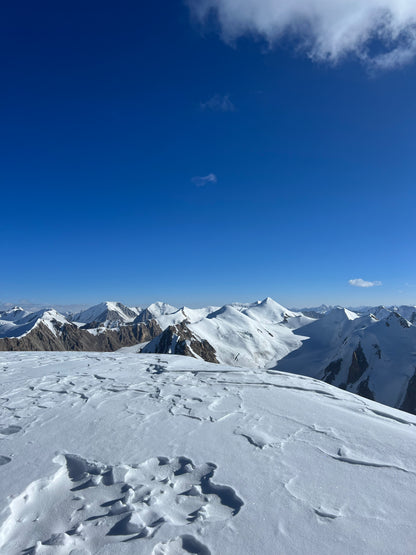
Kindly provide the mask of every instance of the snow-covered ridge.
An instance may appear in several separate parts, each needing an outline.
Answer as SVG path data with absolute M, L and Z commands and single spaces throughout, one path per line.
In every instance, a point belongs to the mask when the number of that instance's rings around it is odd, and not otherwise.
M 72 321 L 87 324 L 95 322 L 102 324 L 121 323 L 128 323 L 133 321 L 138 316 L 141 311 L 141 309 L 137 307 L 128 307 L 118 302 L 114 302 L 106 301 L 74 315 L 73 314 Z
M 3 319 L 3 314 L 0 315 L 0 338 L 20 338 L 24 336 L 42 323 L 48 327 L 53 332 L 51 333 L 56 334 L 55 322 L 62 324 L 68 323 L 68 320 L 61 314 L 54 309 L 45 309 L 32 313 L 28 313 L 20 309 L 17 310 L 13 309 L 13 315 L 12 313 L 9 321 L 6 315 L 6 319 Z

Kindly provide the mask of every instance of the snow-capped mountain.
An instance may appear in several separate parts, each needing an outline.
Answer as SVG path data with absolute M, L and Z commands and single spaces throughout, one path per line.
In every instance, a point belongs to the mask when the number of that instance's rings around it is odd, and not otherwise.
M 268 297 L 262 301 L 258 301 L 249 305 L 240 311 L 251 319 L 264 324 L 283 324 L 290 329 L 296 329 L 312 321 L 299 312 L 294 312 L 289 310 L 272 299 L 272 298 Z
M 163 329 L 169 325 L 173 323 L 178 323 L 184 319 L 184 315 L 180 313 L 180 309 L 178 308 L 163 302 L 157 302 L 151 304 L 140 312 L 135 321 L 138 322 L 145 322 L 150 320 L 155 319 L 162 328 Z
M 403 317 L 412 323 L 416 323 L 416 306 L 410 305 L 406 305 L 396 306 L 394 305 L 386 307 L 382 305 L 375 307 L 367 306 L 369 307 L 361 307 L 357 309 L 352 309 L 356 312 L 361 316 L 373 314 L 377 319 L 381 319 L 386 318 L 393 312 L 399 313 Z
M 113 351 L 122 347 L 148 342 L 162 332 L 155 320 L 145 323 L 139 323 L 115 327 L 114 322 L 105 321 L 99 328 L 84 329 L 78 324 L 72 323 L 54 309 L 45 309 L 37 312 L 28 314 L 23 311 L 20 319 L 15 316 L 14 321 L 0 320 L 0 351 L 26 351 L 31 350 L 36 351 L 40 350 L 45 351 L 81 350 L 92 351 Z M 105 324 L 109 324 L 108 329 Z
M 0 320 L 0 338 L 16 338 L 23 337 L 36 327 L 43 325 L 47 327 L 51 332 L 55 334 L 54 322 L 65 324 L 69 323 L 65 317 L 54 309 L 45 309 L 32 313 L 28 313 L 19 307 L 6 314 L 2 313 Z
M 334 309 L 321 319 L 301 328 L 298 332 L 307 337 L 300 348 L 279 361 L 276 369 L 301 374 L 316 378 L 391 406 L 415 412 L 416 406 L 416 327 L 396 312 L 390 312 L 388 316 L 378 321 L 373 315 L 361 317 L 345 309 Z
M 17 320 L 19 320 L 30 314 L 30 312 L 25 310 L 22 307 L 16 306 L 12 308 L 4 311 L 0 311 L 0 321 L 8 321 L 13 322 Z
M 270 298 L 247 305 L 227 305 L 206 315 L 201 312 L 197 318 L 170 325 L 160 337 L 156 338 L 144 348 L 144 352 L 183 354 L 200 357 L 211 362 L 218 362 L 237 366 L 266 367 L 273 367 L 278 360 L 301 345 L 301 337 L 293 334 L 293 330 L 313 321 L 299 313 L 291 312 Z M 201 350 L 205 352 L 209 358 L 201 354 Z
M 112 327 L 121 323 L 130 323 L 140 314 L 141 309 L 137 307 L 128 307 L 118 302 L 112 302 L 106 301 L 78 313 L 72 317 L 72 321 L 87 324 L 96 323 L 108 327 Z
M 0 353 L 0 468 L 0 554 L 68 555 L 73 554 L 175 555 L 346 554 L 385 555 L 413 553 L 416 540 L 414 510 L 416 495 L 416 417 L 359 397 L 310 378 L 277 372 L 210 364 L 188 357 L 118 353 Z
M 178 311 L 178 308 L 171 305 L 167 303 L 158 301 L 158 302 L 153 303 L 146 308 L 147 312 L 151 314 L 152 318 L 156 318 L 174 313 Z
M 379 320 L 386 318 L 387 318 L 391 315 L 392 311 L 392 310 L 387 308 L 383 306 L 378 306 L 369 313 L 366 314 L 372 314 L 376 318 Z
M 416 324 L 416 306 L 402 305 L 398 307 L 392 307 L 391 309 L 399 314 L 413 324 Z

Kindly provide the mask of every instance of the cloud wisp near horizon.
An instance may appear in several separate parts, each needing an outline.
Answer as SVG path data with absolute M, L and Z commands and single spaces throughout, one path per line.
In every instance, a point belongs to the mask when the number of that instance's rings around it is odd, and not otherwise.
M 296 47 L 306 53 L 313 61 L 337 63 L 349 55 L 354 55 L 371 68 L 388 69 L 401 66 L 412 61 L 416 55 L 416 2 L 411 0 L 243 0 L 237 3 L 233 0 L 186 0 L 194 17 L 203 23 L 215 17 L 219 25 L 222 38 L 227 42 L 232 42 L 245 35 L 265 39 L 270 46 L 288 37 L 295 39 Z
M 368 281 L 364 280 L 361 278 L 357 278 L 355 279 L 350 279 L 349 282 L 350 285 L 355 287 L 366 288 L 377 286 L 381 286 L 383 282 L 379 281 Z

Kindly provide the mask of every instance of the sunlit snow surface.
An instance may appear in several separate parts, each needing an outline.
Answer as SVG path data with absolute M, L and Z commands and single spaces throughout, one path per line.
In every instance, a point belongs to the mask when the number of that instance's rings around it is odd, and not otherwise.
M 214 365 L 184 357 L 128 353 L 33 353 L 7 352 L 0 355 L 1 400 L 0 419 L 0 554 L 79 554 L 94 553 L 172 555 L 193 553 L 203 555 L 338 553 L 393 554 L 413 553 L 416 542 L 416 417 L 374 403 L 309 378 L 263 370 L 251 370 Z

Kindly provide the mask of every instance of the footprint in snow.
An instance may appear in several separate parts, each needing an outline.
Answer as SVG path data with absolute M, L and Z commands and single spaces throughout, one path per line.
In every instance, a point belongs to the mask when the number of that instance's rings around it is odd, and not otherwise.
M 11 426 L 4 427 L 0 427 L 0 434 L 5 435 L 11 435 L 17 433 L 22 429 L 20 426 L 14 425 L 9 425 Z

